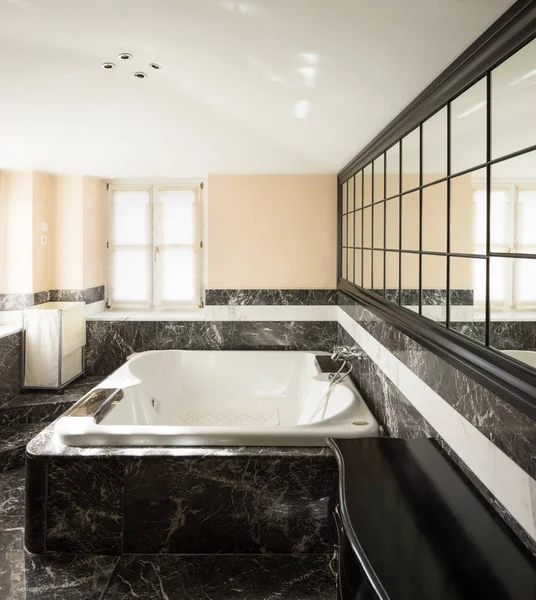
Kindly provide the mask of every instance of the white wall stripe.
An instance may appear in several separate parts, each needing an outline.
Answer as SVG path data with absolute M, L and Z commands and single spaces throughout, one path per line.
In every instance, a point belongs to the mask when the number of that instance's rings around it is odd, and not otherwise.
M 536 519 L 535 515 L 536 497 L 536 482 L 511 459 L 482 434 L 405 365 L 339 307 L 338 320 L 340 324 L 382 371 L 423 416 L 486 487 L 511 514 L 532 538 L 536 540 Z

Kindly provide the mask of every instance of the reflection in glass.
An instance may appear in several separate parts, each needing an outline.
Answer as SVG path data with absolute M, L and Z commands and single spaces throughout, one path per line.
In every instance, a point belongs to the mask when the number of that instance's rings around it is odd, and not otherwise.
M 348 182 L 347 195 L 348 193 L 348 212 L 352 212 L 354 209 L 354 193 L 355 179 L 353 176 Z
M 363 205 L 366 206 L 372 204 L 372 164 L 370 164 L 364 169 L 363 180 L 363 184 L 364 188 L 363 195 Z
M 399 236 L 400 228 L 399 209 L 400 199 L 397 197 L 386 202 L 385 204 L 386 234 L 385 247 L 392 249 L 399 249 Z
M 385 259 L 385 281 L 386 289 L 385 298 L 397 304 L 399 303 L 399 265 L 400 261 L 398 252 L 391 252 L 387 251 Z
M 486 283 L 486 259 L 480 258 L 450 257 L 450 328 L 485 344 L 485 305 Z
M 340 275 L 342 279 L 347 279 L 347 248 L 343 247 L 341 249 L 341 273 Z
M 471 173 L 452 178 L 450 184 L 450 251 L 455 253 L 472 254 L 486 254 L 486 229 L 487 225 L 486 214 L 486 169 L 481 169 Z
M 383 154 L 374 161 L 374 188 L 373 190 L 374 202 L 377 202 L 385 198 L 385 191 L 384 187 L 385 181 L 384 177 L 385 173 L 384 156 Z
M 363 214 L 361 210 L 355 211 L 355 236 L 354 234 L 355 242 L 355 247 L 357 248 L 362 247 L 362 220 Z
M 491 72 L 491 125 L 492 159 L 498 158 L 536 144 L 536 40 L 533 40 Z
M 354 249 L 349 247 L 347 255 L 347 266 L 348 272 L 347 270 L 348 275 L 347 277 L 348 281 L 353 282 L 354 276 Z
M 446 177 L 447 173 L 447 108 L 445 107 L 423 123 L 423 183 L 433 182 Z
M 374 233 L 373 242 L 374 248 L 384 248 L 384 237 L 385 215 L 385 203 L 381 202 L 383 203 L 378 204 L 373 207 L 374 215 Z
M 423 188 L 423 195 L 422 217 L 423 223 L 422 238 L 424 251 L 429 251 L 446 252 L 447 247 L 447 182 L 443 182 Z
M 398 142 L 388 150 L 386 154 L 387 171 L 386 176 L 386 197 L 389 198 L 398 194 L 399 194 L 400 182 L 400 145 Z
M 486 126 L 487 120 L 486 81 L 484 77 L 451 103 L 451 174 L 455 174 L 486 162 L 487 130 Z
M 407 250 L 419 250 L 419 242 L 420 204 L 419 191 L 402 195 L 402 249 Z
M 536 254 L 536 178 L 536 150 L 519 156 L 515 158 L 492 165 L 491 170 L 491 252 L 511 252 L 523 254 Z
M 372 207 L 368 207 L 363 210 L 364 227 L 363 234 L 363 248 L 372 248 Z
M 531 355 L 516 354 L 516 351 L 533 351 L 532 357 L 534 357 L 534 321 L 536 321 L 536 259 L 491 257 L 490 262 L 490 285 L 491 289 L 490 300 L 491 305 L 490 320 L 490 345 L 500 350 L 514 353 L 514 357 L 523 361 L 531 358 Z
M 372 286 L 372 250 L 363 250 L 363 288 L 368 289 L 366 290 L 371 290 Z
M 401 260 L 401 305 L 416 312 L 419 312 L 419 254 L 414 254 L 402 253 Z
M 418 187 L 420 183 L 420 137 L 419 128 L 417 128 L 402 139 L 402 191 L 406 191 Z
M 422 315 L 427 317 L 444 325 L 446 324 L 446 300 L 447 296 L 446 273 L 446 257 L 442 256 L 424 254 L 422 257 Z
M 342 186 L 342 212 L 343 214 L 348 212 L 348 204 L 347 189 L 348 183 L 344 182 Z
M 375 250 L 373 253 L 373 290 L 377 295 L 384 296 L 384 251 Z
M 362 249 L 356 249 L 354 253 L 354 272 L 355 274 L 354 279 L 354 283 L 357 285 L 362 286 Z
M 362 199 L 363 195 L 362 182 L 362 171 L 355 175 L 355 194 L 354 192 L 355 200 L 355 208 L 357 209 L 362 207 Z
M 342 246 L 347 246 L 348 234 L 348 214 L 347 216 L 346 214 L 342 216 L 342 232 L 341 230 L 342 236 L 341 235 L 342 242 Z

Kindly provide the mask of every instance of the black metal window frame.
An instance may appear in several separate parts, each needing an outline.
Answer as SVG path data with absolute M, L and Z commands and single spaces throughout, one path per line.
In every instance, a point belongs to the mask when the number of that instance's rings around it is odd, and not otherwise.
M 461 370 L 491 389 L 527 415 L 536 419 L 536 371 L 490 347 L 490 263 L 492 258 L 511 258 L 536 259 L 536 254 L 492 252 L 490 236 L 491 170 L 493 165 L 536 150 L 536 144 L 492 160 L 491 149 L 491 76 L 495 68 L 536 37 L 536 1 L 519 0 L 479 38 L 362 151 L 339 173 L 338 206 L 338 287 Z M 486 194 L 487 218 L 485 254 L 453 252 L 451 246 L 451 182 L 455 178 L 482 170 L 486 171 Z M 486 84 L 486 161 L 453 174 L 451 156 L 451 103 L 482 79 Z M 485 261 L 486 274 L 485 329 L 481 343 L 449 328 L 451 324 L 451 260 L 461 258 Z M 426 121 L 445 108 L 447 124 L 447 171 L 444 177 L 425 183 L 423 179 L 423 127 Z M 446 182 L 446 248 L 443 252 L 423 250 L 423 192 L 426 188 Z M 446 262 L 445 313 L 445 326 L 422 316 L 423 302 L 423 258 L 427 256 L 444 257 Z M 403 138 L 414 131 L 419 133 L 419 186 L 403 191 Z M 403 307 L 402 260 L 404 255 L 418 257 L 418 314 Z M 419 224 L 418 249 L 403 248 L 403 197 L 418 193 Z M 387 152 L 398 146 L 398 193 L 387 197 Z M 387 202 L 398 202 L 398 248 L 387 248 Z M 386 298 L 386 257 L 398 255 L 398 290 L 389 290 L 389 295 L 397 300 L 396 304 Z M 383 194 L 381 199 L 375 199 L 374 164 L 383 157 Z M 383 243 L 375 245 L 374 213 L 379 205 L 383 206 Z M 365 204 L 365 167 L 371 170 L 370 204 Z M 370 210 L 370 246 L 365 245 L 365 211 Z M 380 281 L 376 285 L 374 267 L 376 259 L 382 264 Z M 356 244 L 355 226 L 359 214 L 361 223 L 360 246 Z M 356 180 L 361 186 L 361 206 L 356 207 Z M 360 258 L 360 281 L 356 276 L 356 249 Z M 353 210 L 349 212 L 348 189 L 353 191 Z M 364 285 L 365 272 L 370 272 L 370 285 Z M 370 258 L 370 268 L 365 270 L 366 263 Z

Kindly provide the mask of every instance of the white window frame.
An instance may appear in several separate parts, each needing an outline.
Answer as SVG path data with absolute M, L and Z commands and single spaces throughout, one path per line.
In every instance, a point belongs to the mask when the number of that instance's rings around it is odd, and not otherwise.
M 130 181 L 116 180 L 105 182 L 104 187 L 104 201 L 105 258 L 104 265 L 106 276 L 106 309 L 111 311 L 118 310 L 130 310 L 146 312 L 155 311 L 197 311 L 204 308 L 204 296 L 205 250 L 203 241 L 204 233 L 204 210 L 206 182 L 204 180 L 160 182 Z M 150 203 L 151 258 L 149 269 L 151 297 L 149 303 L 115 303 L 111 297 L 111 254 L 113 250 L 110 240 L 111 219 L 113 218 L 112 204 L 114 192 L 118 190 L 142 190 L 149 191 Z M 197 302 L 191 304 L 181 303 L 164 303 L 159 299 L 158 273 L 159 263 L 158 259 L 160 242 L 157 238 L 157 211 L 159 210 L 158 195 L 159 191 L 173 191 L 175 190 L 191 190 L 196 193 L 195 212 L 194 216 L 196 223 L 194 240 L 191 245 L 195 252 L 195 275 L 197 282 Z
M 516 215 L 519 208 L 519 190 L 536 190 L 536 182 L 532 181 L 514 183 L 508 180 L 495 180 L 491 191 L 499 190 L 507 192 L 507 216 L 505 224 L 505 243 L 501 245 L 491 244 L 490 252 L 516 253 L 521 254 L 517 238 L 518 232 Z M 521 303 L 516 296 L 518 274 L 514 261 L 508 261 L 505 267 L 503 297 L 503 302 L 490 302 L 490 309 L 503 311 L 518 310 L 535 310 L 536 302 Z M 473 184 L 473 202 L 475 206 L 475 219 L 476 217 L 476 204 L 474 197 L 474 191 L 486 191 L 485 183 L 478 181 Z M 486 251 L 485 244 L 474 244 L 475 253 L 485 255 Z M 482 309 L 483 304 L 477 306 Z

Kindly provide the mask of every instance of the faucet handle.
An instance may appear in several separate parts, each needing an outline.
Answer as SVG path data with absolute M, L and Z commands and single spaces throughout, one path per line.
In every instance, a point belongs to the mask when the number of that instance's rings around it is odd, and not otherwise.
M 362 360 L 366 356 L 363 350 L 362 350 L 356 345 L 350 346 L 340 345 L 333 348 L 332 356 L 332 360 L 335 361 L 347 360 L 351 358 Z

